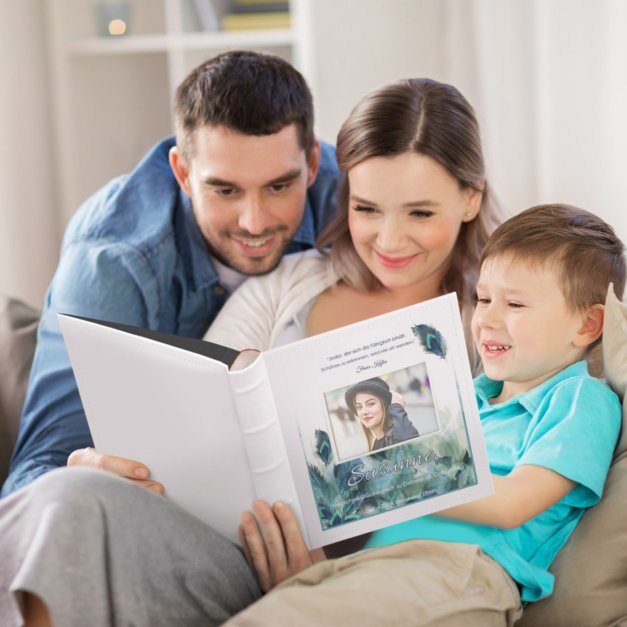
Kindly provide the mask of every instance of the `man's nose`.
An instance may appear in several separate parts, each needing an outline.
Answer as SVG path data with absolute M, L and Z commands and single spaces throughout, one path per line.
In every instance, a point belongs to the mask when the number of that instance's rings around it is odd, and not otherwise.
M 241 208 L 238 221 L 238 225 L 240 229 L 254 235 L 261 235 L 270 225 L 270 217 L 263 207 L 259 198 L 248 198 Z

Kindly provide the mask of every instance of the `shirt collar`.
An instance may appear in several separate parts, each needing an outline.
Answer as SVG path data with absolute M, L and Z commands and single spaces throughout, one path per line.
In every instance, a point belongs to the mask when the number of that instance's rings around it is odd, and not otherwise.
M 580 360 L 563 369 L 539 385 L 526 392 L 512 398 L 505 402 L 497 406 L 502 407 L 516 403 L 521 405 L 527 412 L 534 413 L 546 395 L 547 391 L 562 381 L 572 377 L 588 375 L 587 364 L 586 360 Z M 484 374 L 482 374 L 475 379 L 475 390 L 479 408 L 483 409 L 489 406 L 489 399 L 498 395 L 501 391 L 503 386 L 503 382 L 490 379 Z
M 308 191 L 306 198 L 304 213 L 302 221 L 292 240 L 293 242 L 304 245 L 308 247 L 313 247 L 315 242 L 315 232 L 312 206 Z

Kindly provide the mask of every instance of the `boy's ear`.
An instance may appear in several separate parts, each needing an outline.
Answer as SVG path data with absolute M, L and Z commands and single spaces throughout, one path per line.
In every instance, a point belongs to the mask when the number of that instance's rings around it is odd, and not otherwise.
M 594 304 L 587 309 L 584 315 L 584 319 L 582 325 L 578 330 L 574 341 L 574 345 L 583 348 L 589 346 L 601 336 L 603 331 L 604 311 L 604 305 L 600 304 Z

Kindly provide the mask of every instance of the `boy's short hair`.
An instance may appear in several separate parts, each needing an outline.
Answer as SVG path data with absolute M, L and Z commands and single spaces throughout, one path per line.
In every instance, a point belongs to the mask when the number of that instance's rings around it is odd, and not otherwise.
M 308 155 L 314 144 L 313 126 L 314 122 L 312 95 L 303 76 L 286 61 L 278 56 L 250 51 L 231 51 L 219 55 L 199 65 L 182 81 L 176 92 L 174 108 L 177 144 L 184 158 L 189 160 L 194 153 L 193 134 L 197 128 L 207 125 L 221 126 L 246 135 L 270 135 L 278 132 L 292 123 L 296 124 L 300 145 Z
M 613 283 L 615 293 L 621 300 L 625 287 L 626 274 L 625 247 L 610 225 L 594 214 L 573 206 L 561 204 L 546 204 L 532 207 L 509 219 L 497 228 L 490 237 L 484 249 L 481 263 L 499 255 L 511 254 L 514 258 L 540 265 L 551 264 L 556 268 L 567 304 L 575 310 L 583 310 L 594 304 L 604 304 L 609 283 Z

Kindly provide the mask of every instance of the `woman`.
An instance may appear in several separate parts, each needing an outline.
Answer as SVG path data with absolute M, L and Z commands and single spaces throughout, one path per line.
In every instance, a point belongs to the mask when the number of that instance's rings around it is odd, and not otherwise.
M 375 90 L 361 100 L 341 128 L 337 140 L 336 152 L 339 168 L 346 175 L 340 187 L 337 216 L 317 241 L 322 257 L 309 254 L 286 257 L 277 270 L 267 276 L 247 281 L 244 286 L 233 294 L 204 338 L 239 349 L 254 347 L 261 350 L 375 316 L 453 291 L 458 295 L 474 370 L 479 363 L 472 349 L 469 325 L 481 249 L 499 220 L 487 183 L 478 125 L 472 107 L 454 87 L 428 79 L 408 79 Z
M 464 320 L 469 322 L 471 301 L 482 247 L 496 219 L 487 184 L 477 121 L 470 105 L 455 88 L 425 78 L 397 82 L 370 93 L 358 104 L 340 130 L 337 145 L 338 164 L 346 174 L 340 194 L 338 216 L 319 240 L 319 255 L 300 255 L 283 261 L 272 274 L 249 280 L 232 295 L 206 336 L 210 340 L 238 348 L 266 348 L 325 331 L 453 291 L 457 292 Z M 40 541 L 53 552 L 55 532 L 64 525 L 80 523 L 80 538 L 103 538 L 102 551 L 92 550 L 90 572 L 106 583 L 108 599 L 100 606 L 112 610 L 119 621 L 127 614 L 145 624 L 209 624 L 221 622 L 245 607 L 261 594 L 240 551 L 205 525 L 163 500 L 99 472 L 67 473 L 67 480 L 63 470 L 50 473 L 37 482 L 40 498 L 53 500 L 63 520 Z M 293 515 L 257 501 L 253 506 L 259 522 L 249 513 L 243 513 L 240 531 L 243 546 L 256 571 L 261 591 L 266 591 L 293 572 L 301 570 L 325 554 L 307 552 Z M 81 552 L 74 547 L 60 556 L 48 555 L 48 561 L 67 561 Z M 91 598 L 93 588 L 74 591 L 78 599 Z M 267 546 L 278 548 L 279 559 L 267 553 Z M 110 467 L 121 468 L 119 457 Z M 94 535 L 83 535 L 91 529 L 99 529 Z M 163 487 L 152 483 L 153 490 L 162 491 Z M 108 558 L 115 551 L 117 562 Z
M 367 451 L 374 451 L 419 436 L 418 431 L 409 419 L 404 407 L 397 401 L 393 402 L 393 396 L 388 384 L 382 378 L 376 377 L 354 384 L 345 391 L 345 402 L 349 409 L 356 415 L 360 422 L 367 442 Z

